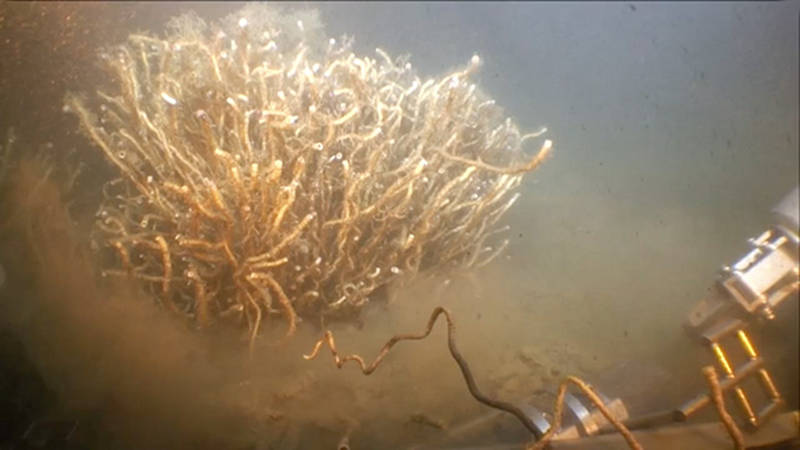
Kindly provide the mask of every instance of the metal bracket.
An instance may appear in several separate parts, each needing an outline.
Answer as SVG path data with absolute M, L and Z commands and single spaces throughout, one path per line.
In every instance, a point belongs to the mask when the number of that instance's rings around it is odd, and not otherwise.
M 750 339 L 744 330 L 746 325 L 742 320 L 732 319 L 711 329 L 702 335 L 703 339 L 712 351 L 725 377 L 719 384 L 723 392 L 733 391 L 735 397 L 750 427 L 755 429 L 776 412 L 784 402 Z M 749 398 L 741 386 L 742 382 L 752 376 L 756 376 L 768 400 L 767 404 L 756 413 Z M 721 340 L 734 334 L 747 356 L 747 361 L 737 367 L 733 367 L 726 353 L 720 344 Z M 678 418 L 684 420 L 711 402 L 710 394 L 701 394 L 683 405 L 677 412 Z
M 589 402 L 567 391 L 564 398 L 565 412 L 565 423 L 557 433 L 553 436 L 553 440 L 577 439 L 577 438 L 595 435 L 609 423 L 602 413 Z M 621 399 L 617 398 L 612 400 L 596 390 L 594 391 L 602 399 L 604 404 L 614 417 L 622 421 L 628 419 L 629 415 L 627 409 Z M 526 412 L 543 435 L 552 426 L 546 419 L 543 413 L 533 406 L 528 406 Z
M 781 226 L 775 226 L 753 239 L 747 241 L 753 249 L 732 266 L 723 267 L 723 273 L 728 277 L 720 283 L 734 301 L 740 305 L 750 315 L 759 315 L 769 320 L 774 319 L 774 310 L 777 305 L 790 296 L 798 292 L 800 285 L 798 265 L 798 236 Z

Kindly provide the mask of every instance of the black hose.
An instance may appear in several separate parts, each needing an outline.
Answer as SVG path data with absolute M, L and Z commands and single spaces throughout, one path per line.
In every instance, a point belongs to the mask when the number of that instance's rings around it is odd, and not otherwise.
M 513 404 L 488 397 L 479 390 L 469 367 L 467 363 L 456 347 L 455 340 L 455 325 L 451 319 L 449 311 L 442 307 L 437 307 L 431 315 L 430 326 L 435 321 L 439 314 L 444 313 L 447 321 L 448 329 L 448 343 L 449 351 L 461 370 L 463 377 L 472 396 L 478 401 L 490 407 L 507 412 L 513 415 L 535 436 L 538 441 L 542 436 L 542 432 L 538 429 L 530 418 L 519 408 Z

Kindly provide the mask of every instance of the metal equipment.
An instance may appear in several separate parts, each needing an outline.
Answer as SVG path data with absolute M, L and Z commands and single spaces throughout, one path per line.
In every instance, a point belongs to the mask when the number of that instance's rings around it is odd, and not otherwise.
M 721 384 L 723 391 L 732 390 L 749 426 L 755 429 L 777 411 L 783 401 L 763 361 L 759 356 L 746 330 L 755 325 L 764 325 L 775 318 L 776 309 L 787 299 L 796 299 L 800 283 L 798 257 L 800 220 L 798 216 L 798 189 L 796 186 L 773 210 L 777 223 L 756 237 L 748 240 L 751 250 L 732 265 L 724 266 L 711 296 L 701 301 L 691 310 L 686 327 L 690 334 L 698 338 L 711 349 L 725 377 Z M 749 397 L 741 386 L 743 381 L 751 377 L 756 377 L 768 400 L 759 411 L 755 411 Z M 734 368 L 723 345 L 734 337 L 745 353 L 747 361 Z M 702 394 L 682 406 L 678 411 L 679 418 L 684 419 L 710 402 L 709 395 Z
M 797 301 L 800 284 L 799 258 L 800 246 L 799 190 L 796 186 L 773 210 L 775 223 L 757 237 L 749 239 L 750 250 L 733 264 L 724 267 L 709 296 L 691 308 L 685 327 L 689 334 L 710 348 L 722 376 L 719 386 L 722 393 L 732 392 L 740 411 L 750 432 L 755 432 L 780 411 L 784 401 L 770 374 L 764 359 L 760 356 L 748 334 L 748 328 L 767 325 L 774 320 L 782 304 L 787 300 Z M 630 419 L 621 399 L 610 400 L 602 396 L 605 405 L 620 421 L 624 421 L 632 429 L 641 429 L 665 422 L 682 422 L 714 401 L 712 394 L 703 392 L 674 410 L 657 413 L 641 418 Z M 602 433 L 603 426 L 597 423 L 598 411 L 589 409 L 568 394 L 564 403 L 572 418 L 572 424 L 562 428 L 552 439 L 556 441 Z M 760 395 L 751 388 L 749 393 L 742 385 L 751 378 L 755 378 L 761 391 L 762 405 L 756 408 L 753 398 Z M 799 424 L 789 428 L 784 439 L 800 436 Z M 731 355 L 737 352 L 744 355 L 745 360 L 736 366 Z M 682 425 L 686 432 L 698 434 L 698 426 Z M 792 416 L 796 422 L 800 417 L 795 411 Z M 780 420 L 791 422 L 791 418 L 784 417 Z M 681 426 L 672 431 L 679 434 Z M 625 445 L 621 439 L 616 443 Z
M 771 320 L 775 318 L 774 311 L 784 300 L 795 297 L 798 291 L 798 189 L 797 187 L 773 209 L 777 223 L 757 237 L 747 240 L 752 249 L 744 256 L 732 265 L 723 267 L 722 276 L 716 285 L 713 295 L 699 302 L 690 313 L 687 328 L 699 334 L 725 323 L 738 319 L 746 323 L 758 320 Z
M 723 376 L 718 386 L 723 393 L 732 392 L 750 432 L 755 432 L 778 413 L 784 401 L 770 374 L 765 360 L 761 358 L 748 334 L 748 328 L 767 325 L 774 320 L 784 302 L 798 299 L 800 284 L 799 256 L 800 250 L 800 208 L 799 189 L 796 187 L 772 209 L 775 223 L 757 237 L 749 239 L 750 250 L 733 264 L 724 267 L 709 296 L 691 308 L 685 328 L 690 334 L 709 347 Z M 675 410 L 655 414 L 647 418 L 626 420 L 631 429 L 641 428 L 667 418 L 673 421 L 684 421 L 713 401 L 711 393 L 701 393 Z M 583 436 L 597 434 L 598 428 L 584 425 L 589 412 L 567 399 L 566 406 L 578 419 L 577 426 Z M 795 425 L 784 428 L 784 439 L 797 439 L 800 434 L 799 412 L 795 411 L 788 416 L 780 416 L 783 422 L 795 421 Z M 752 399 L 757 393 L 745 391 L 743 382 L 754 377 L 762 391 L 763 405 L 757 410 Z M 554 439 L 564 439 L 575 435 L 574 425 L 560 431 Z M 746 360 L 735 366 L 730 354 L 737 352 L 739 346 Z M 621 404 L 614 412 L 620 420 L 628 419 L 624 406 L 616 399 Z M 693 433 L 697 434 L 697 426 L 693 426 Z M 576 415 L 575 410 L 586 412 Z M 678 433 L 681 427 L 677 427 L 673 432 Z M 614 403 L 606 401 L 607 406 Z
M 709 296 L 696 304 L 691 310 L 684 326 L 688 333 L 710 349 L 717 367 L 704 369 L 712 372 L 721 371 L 721 379 L 717 382 L 714 374 L 711 392 L 703 392 L 676 408 L 631 418 L 622 399 L 610 399 L 592 388 L 596 396 L 590 403 L 585 396 L 566 392 L 563 397 L 564 421 L 560 428 L 548 436 L 550 448 L 591 449 L 628 447 L 632 441 L 616 434 L 606 418 L 609 414 L 631 431 L 642 448 L 730 448 L 732 438 L 738 447 L 767 446 L 789 441 L 800 447 L 800 411 L 779 413 L 785 402 L 769 371 L 769 364 L 759 354 L 748 333 L 752 328 L 769 326 L 781 312 L 787 300 L 797 302 L 800 285 L 799 253 L 800 249 L 800 207 L 799 190 L 796 186 L 773 210 L 775 223 L 756 237 L 748 240 L 751 249 L 736 262 L 723 268 Z M 724 422 L 736 430 L 725 429 L 718 423 L 682 423 L 712 402 L 716 405 Z M 522 408 L 537 429 L 537 439 L 553 426 L 544 413 L 526 402 Z M 725 410 L 722 395 L 732 393 L 738 408 L 738 415 L 746 425 L 747 433 L 741 434 Z M 488 424 L 498 413 L 474 420 L 451 430 L 450 437 L 458 438 Z M 461 448 L 443 445 L 441 440 L 432 445 L 414 448 Z M 761 405 L 754 401 L 760 388 Z M 736 365 L 734 355 L 745 360 Z M 508 448 L 502 445 L 481 448 Z M 751 378 L 758 382 L 744 385 Z

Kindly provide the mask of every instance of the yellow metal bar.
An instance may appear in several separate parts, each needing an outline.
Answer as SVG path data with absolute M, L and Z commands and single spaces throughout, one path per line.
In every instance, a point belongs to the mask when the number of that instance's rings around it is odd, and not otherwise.
M 767 371 L 767 370 L 763 368 L 759 370 L 759 379 L 762 385 L 767 392 L 771 400 L 775 401 L 779 399 L 780 395 L 777 389 Z
M 737 331 L 737 335 L 744 348 L 750 359 L 754 359 L 758 356 L 753 346 L 744 330 L 742 329 Z
M 737 386 L 734 390 L 736 396 L 739 401 L 740 405 L 745 413 L 748 421 L 751 425 L 756 426 L 758 425 L 757 419 L 751 405 L 744 392 L 741 388 Z
M 733 377 L 734 373 L 726 356 L 721 348 L 718 343 L 712 341 L 711 347 L 723 369 L 726 375 L 726 376 Z

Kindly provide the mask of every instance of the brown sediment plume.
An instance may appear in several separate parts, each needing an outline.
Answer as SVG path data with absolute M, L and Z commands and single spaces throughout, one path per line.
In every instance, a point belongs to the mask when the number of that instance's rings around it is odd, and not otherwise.
M 264 320 L 274 316 L 288 321 L 286 336 L 292 336 L 299 318 L 352 317 L 384 286 L 422 271 L 484 265 L 503 249 L 508 241 L 496 242 L 497 222 L 519 196 L 514 191 L 524 174 L 538 167 L 553 145 L 545 139 L 536 155 L 525 155 L 521 148 L 542 133 L 523 135 L 469 79 L 481 63 L 476 55 L 467 66 L 438 79 L 421 80 L 404 58 L 393 58 L 378 48 L 375 58 L 354 55 L 349 40 L 320 39 L 312 23 L 271 13 L 266 6 L 251 7 L 211 27 L 192 15 L 178 18 L 164 37 L 134 33 L 125 44 L 107 50 L 100 56 L 113 81 L 90 99 L 69 95 L 66 107 L 78 116 L 83 131 L 118 171 L 119 177 L 106 183 L 93 240 L 113 253 L 103 273 L 138 279 L 170 310 L 201 327 L 232 318 L 247 326 L 251 346 Z
M 72 201 L 77 194 L 71 187 L 78 169 L 63 152 L 43 151 L 24 145 L 17 149 L 11 137 L 0 149 L 0 154 L 11 168 L 0 180 L 0 205 L 5 214 L 0 221 L 0 258 L 8 274 L 8 282 L 0 292 L 0 332 L 14 336 L 24 347 L 24 353 L 8 363 L 14 365 L 30 361 L 35 371 L 29 375 L 41 379 L 53 397 L 47 407 L 34 412 L 31 420 L 62 414 L 80 420 L 81 424 L 71 442 L 104 441 L 111 434 L 135 448 L 183 448 L 186 440 L 202 434 L 202 442 L 237 433 L 221 432 L 219 427 L 241 419 L 239 394 L 228 394 L 224 402 L 219 402 L 216 391 L 238 377 L 237 363 L 221 362 L 231 350 L 222 342 L 214 364 L 226 365 L 229 378 L 216 377 L 214 368 L 197 355 L 215 351 L 204 336 L 177 327 L 175 318 L 158 311 L 122 279 L 108 286 L 98 286 L 93 276 L 94 264 L 85 240 L 86 234 L 75 222 Z M 23 384 L 19 394 L 26 404 L 38 395 Z M 99 436 L 84 434 L 95 427 L 103 430 Z M 208 448 L 225 447 L 214 442 Z

